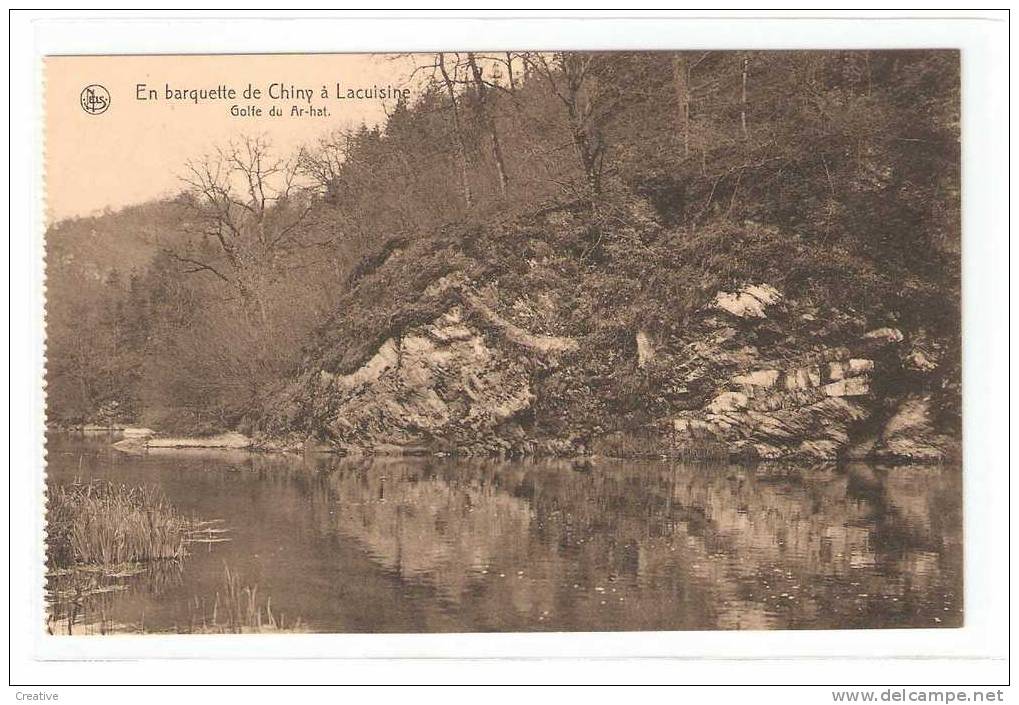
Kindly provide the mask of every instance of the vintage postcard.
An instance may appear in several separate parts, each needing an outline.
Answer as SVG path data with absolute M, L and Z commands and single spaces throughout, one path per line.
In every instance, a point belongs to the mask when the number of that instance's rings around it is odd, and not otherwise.
M 47 635 L 528 632 L 957 628 L 965 625 L 962 468 L 960 52 L 954 49 L 882 50 L 462 51 L 369 54 L 49 56 L 44 60 L 47 472 L 44 629 Z

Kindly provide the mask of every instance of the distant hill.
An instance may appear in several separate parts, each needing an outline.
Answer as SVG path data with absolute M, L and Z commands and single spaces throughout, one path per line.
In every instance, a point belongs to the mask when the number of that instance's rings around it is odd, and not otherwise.
M 181 207 L 173 201 L 160 200 L 94 216 L 76 218 L 60 221 L 50 227 L 46 233 L 47 265 L 49 277 L 64 275 L 102 280 L 113 270 L 125 273 L 146 268 L 161 247 L 171 245 L 185 239 Z

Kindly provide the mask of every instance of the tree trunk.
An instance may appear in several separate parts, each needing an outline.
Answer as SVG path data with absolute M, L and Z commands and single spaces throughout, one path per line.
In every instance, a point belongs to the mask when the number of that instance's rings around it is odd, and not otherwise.
M 511 52 L 506 52 L 507 77 L 510 91 L 515 92 L 516 88 L 513 70 L 512 61 L 513 61 Z
M 600 192 L 600 164 L 602 148 L 597 136 L 592 140 L 584 129 L 578 127 L 574 129 L 574 144 L 585 173 L 590 194 L 592 205 Z
M 645 328 L 639 328 L 635 337 L 638 359 L 638 369 L 644 369 L 648 364 L 654 360 L 655 354 L 654 344 L 650 335 Z
M 487 93 L 481 70 L 473 54 L 468 53 L 468 62 L 478 93 L 478 103 L 482 121 L 488 130 L 493 146 L 493 156 L 496 166 L 501 196 L 506 197 L 508 179 L 504 159 L 494 117 L 491 113 L 487 101 Z
M 462 191 L 468 208 L 474 205 L 469 180 L 466 156 L 466 146 L 460 121 L 459 112 L 453 83 L 446 68 L 443 53 L 439 53 L 437 63 L 445 85 L 451 104 L 453 124 L 457 145 L 457 155 L 460 167 Z
M 689 157 L 690 149 L 690 104 L 689 73 L 688 62 L 682 54 L 678 53 L 674 57 L 674 76 L 679 127 L 683 146 L 683 158 Z

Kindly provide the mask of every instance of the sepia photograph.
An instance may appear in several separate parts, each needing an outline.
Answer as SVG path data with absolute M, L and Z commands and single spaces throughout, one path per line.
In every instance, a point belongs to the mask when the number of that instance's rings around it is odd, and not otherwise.
M 9 463 L 9 691 L 15 701 L 145 702 L 246 700 L 336 701 L 335 686 L 501 686 L 440 696 L 445 704 L 519 698 L 503 686 L 572 685 L 589 705 L 617 697 L 603 685 L 673 685 L 690 701 L 1004 703 L 1009 688 L 1011 564 L 1008 11 L 762 10 L 180 10 L 10 12 Z
M 46 625 L 50 635 L 324 632 L 465 632 L 951 628 L 963 625 L 960 273 L 960 54 L 956 50 L 469 51 L 378 55 L 56 57 L 46 58 Z

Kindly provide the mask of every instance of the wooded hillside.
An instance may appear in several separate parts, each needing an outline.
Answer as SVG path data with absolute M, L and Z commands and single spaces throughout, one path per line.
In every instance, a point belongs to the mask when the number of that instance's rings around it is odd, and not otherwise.
M 48 232 L 48 402 L 51 423 L 129 421 L 168 431 L 198 433 L 226 430 L 316 435 L 313 418 L 284 400 L 316 373 L 349 374 L 372 358 L 386 340 L 445 314 L 451 306 L 464 307 L 487 335 L 503 320 L 530 334 L 578 341 L 570 363 L 543 370 L 526 392 L 538 399 L 523 414 L 543 428 L 583 427 L 593 433 L 626 431 L 686 407 L 672 373 L 641 364 L 635 340 L 641 331 L 661 351 L 687 345 L 698 316 L 719 292 L 762 283 L 776 288 L 800 316 L 745 344 L 791 359 L 815 345 L 839 345 L 872 327 L 894 327 L 938 360 L 937 371 L 902 383 L 933 396 L 942 423 L 957 424 L 959 379 L 960 231 L 959 55 L 953 51 L 700 52 L 441 54 L 416 56 L 420 97 L 395 106 L 384 126 L 331 132 L 297 154 L 278 154 L 265 138 L 250 134 L 184 164 L 180 197 L 107 215 L 57 223 Z M 807 331 L 804 315 L 842 320 L 839 330 Z

